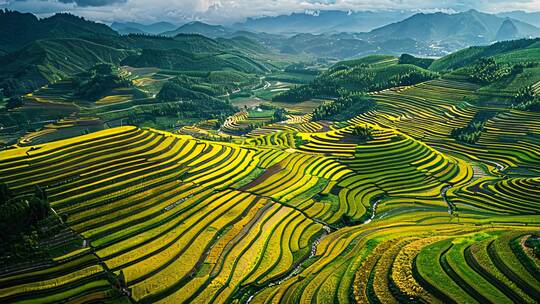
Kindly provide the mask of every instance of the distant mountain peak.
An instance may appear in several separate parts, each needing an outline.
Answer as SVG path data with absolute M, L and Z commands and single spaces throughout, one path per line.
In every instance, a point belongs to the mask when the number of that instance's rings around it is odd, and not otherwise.
M 167 36 L 173 37 L 179 34 L 199 34 L 211 38 L 222 37 L 232 33 L 233 31 L 221 25 L 216 25 L 208 24 L 204 22 L 200 21 L 192 21 L 185 24 L 173 30 L 161 33 L 162 35 Z
M 514 23 L 510 18 L 505 18 L 505 19 L 502 24 L 498 31 L 496 36 L 496 40 L 500 41 L 509 40 L 515 39 L 519 37 L 519 31 L 515 24 Z
M 110 27 L 122 34 L 143 33 L 156 35 L 164 32 L 173 30 L 177 28 L 177 26 L 168 22 L 161 21 L 155 23 L 147 24 L 143 24 L 135 22 L 113 22 Z
M 220 28 L 224 27 L 220 25 L 215 25 L 207 23 L 201 21 L 195 20 L 196 21 L 192 21 L 181 26 L 181 27 L 198 26 L 203 27 L 216 28 Z
M 184 26 L 199 25 L 210 25 L 201 21 L 196 20 L 192 20 L 194 21 L 191 21 L 183 25 Z
M 374 40 L 379 41 L 391 39 L 401 39 L 408 38 L 427 43 L 436 48 L 442 46 L 452 51 L 472 45 L 479 45 L 488 44 L 496 40 L 508 40 L 529 37 L 536 37 L 540 36 L 540 30 L 529 24 L 512 19 L 504 18 L 472 9 L 467 11 L 455 14 L 450 14 L 441 12 L 435 13 L 418 13 L 402 21 L 384 26 L 369 33 L 369 37 Z

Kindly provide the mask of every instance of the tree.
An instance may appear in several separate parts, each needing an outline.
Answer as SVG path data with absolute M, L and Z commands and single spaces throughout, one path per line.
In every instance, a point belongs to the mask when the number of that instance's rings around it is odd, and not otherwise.
M 520 110 L 529 111 L 540 112 L 540 97 L 534 90 L 531 86 L 527 86 L 518 90 L 518 92 L 513 96 L 512 103 L 512 107 Z
M 279 108 L 274 111 L 272 119 L 273 122 L 277 122 L 285 120 L 286 118 L 284 109 L 280 108 Z
M 24 235 L 26 232 L 31 231 L 31 227 L 41 220 L 48 216 L 50 208 L 46 193 L 40 187 L 36 186 L 34 188 L 34 194 L 30 197 L 14 197 L 10 189 L 4 184 L 0 184 L 0 195 L 2 199 L 0 202 L 0 239 L 5 240 L 16 238 L 22 234 Z
M 24 104 L 22 98 L 18 96 L 17 96 L 9 99 L 6 104 L 6 109 L 12 109 L 20 107 Z
M 373 139 L 373 133 L 372 135 L 373 130 L 374 129 L 370 127 L 366 125 L 367 126 L 357 126 L 359 125 L 355 126 L 352 132 L 352 134 L 356 136 L 359 140 L 361 142 L 365 142 L 369 140 Z
M 527 86 L 519 89 L 517 93 L 514 95 L 513 99 L 513 103 L 516 104 L 520 104 L 532 101 L 536 96 L 536 94 L 534 90 L 531 86 Z
M 95 65 L 90 71 L 95 74 L 108 75 L 113 74 L 114 72 L 114 67 L 112 64 L 106 63 L 102 63 Z

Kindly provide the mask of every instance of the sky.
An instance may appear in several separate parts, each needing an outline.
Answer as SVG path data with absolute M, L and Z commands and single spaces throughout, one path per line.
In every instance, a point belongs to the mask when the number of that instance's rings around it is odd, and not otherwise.
M 0 0 L 0 8 L 6 8 L 26 12 L 30 12 L 43 17 L 59 12 L 69 12 L 93 20 L 106 23 L 110 23 L 114 21 L 132 21 L 146 23 L 165 21 L 180 24 L 187 21 L 198 20 L 218 24 L 226 24 L 241 21 L 248 17 L 270 16 L 310 10 L 329 10 L 333 9 L 358 11 L 365 10 L 401 10 L 458 12 L 473 9 L 488 12 L 498 12 L 515 10 L 534 11 L 540 11 L 540 0 L 405 0 L 378 0 L 374 1 L 358 0 Z

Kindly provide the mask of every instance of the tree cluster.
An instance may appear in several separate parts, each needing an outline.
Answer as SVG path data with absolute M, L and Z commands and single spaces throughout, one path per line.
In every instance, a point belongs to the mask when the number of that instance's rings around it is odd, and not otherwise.
M 75 95 L 80 98 L 91 100 L 97 100 L 106 95 L 113 89 L 132 86 L 132 82 L 130 80 L 123 77 L 118 74 L 118 69 L 110 64 L 103 63 L 95 66 L 88 72 L 74 78 L 75 88 Z
M 540 110 L 540 97 L 534 90 L 532 86 L 527 86 L 518 90 L 518 92 L 513 96 L 512 101 L 512 108 L 528 111 L 532 111 L 539 112 Z
M 372 128 L 368 126 L 362 126 L 358 125 L 353 128 L 352 133 L 353 135 L 357 137 L 360 142 L 366 142 L 373 139 L 373 128 Z
M 17 255 L 27 255 L 29 250 L 34 250 L 37 243 L 38 235 L 37 227 L 38 223 L 49 215 L 50 208 L 45 191 L 44 191 L 36 185 L 33 193 L 29 195 L 17 196 L 8 188 L 6 184 L 0 183 L 0 242 L 6 246 L 0 246 L 0 255 L 4 255 L 8 252 L 12 252 Z
M 473 118 L 465 127 L 459 128 L 454 128 L 451 132 L 451 136 L 455 139 L 460 142 L 471 144 L 476 143 L 479 139 L 485 127 L 486 122 L 490 119 L 497 115 L 497 111 L 479 111 Z
M 330 103 L 325 103 L 319 106 L 313 111 L 313 120 L 326 120 L 343 121 L 371 110 L 376 106 L 376 101 L 361 94 L 353 94 L 346 92 L 341 92 L 342 96 Z
M 504 63 L 498 63 L 491 57 L 486 58 L 481 58 L 473 65 L 468 69 L 468 77 L 474 82 L 481 84 L 486 85 L 511 76 L 519 74 L 523 72 L 524 68 L 528 68 L 532 67 L 536 64 L 531 62 L 525 63 L 510 64 Z
M 295 87 L 274 97 L 273 101 L 288 102 L 299 102 L 318 97 L 335 97 L 339 96 L 339 90 L 343 89 L 353 92 L 367 92 L 383 90 L 388 88 L 407 85 L 411 85 L 432 79 L 438 75 L 417 67 L 405 66 L 399 66 L 399 68 L 387 69 L 377 69 L 365 64 L 360 64 L 352 67 L 345 65 L 337 65 L 326 72 L 316 77 L 312 83 Z
M 287 119 L 285 114 L 285 110 L 282 108 L 278 108 L 277 110 L 276 108 L 272 116 L 272 122 L 278 122 L 283 121 Z
M 290 65 L 289 65 L 283 70 L 286 72 L 302 74 L 312 75 L 316 75 L 320 72 L 317 69 L 311 68 L 304 63 L 295 63 Z
M 410 64 L 426 69 L 433 63 L 434 59 L 428 58 L 420 58 L 407 54 L 402 54 L 399 58 L 398 64 Z
M 287 91 L 285 91 L 277 95 L 273 99 L 273 101 L 283 102 L 287 102 L 291 103 L 305 101 L 314 98 L 317 94 L 317 90 L 311 85 L 299 85 L 301 86 L 296 86 Z

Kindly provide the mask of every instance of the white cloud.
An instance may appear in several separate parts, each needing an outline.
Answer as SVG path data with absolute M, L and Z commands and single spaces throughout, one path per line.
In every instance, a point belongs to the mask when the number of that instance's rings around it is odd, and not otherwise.
M 237 21 L 247 17 L 273 15 L 310 10 L 330 9 L 351 10 L 370 10 L 389 9 L 408 10 L 412 9 L 426 11 L 442 10 L 459 11 L 473 8 L 484 11 L 494 12 L 520 9 L 531 11 L 540 11 L 540 0 L 516 0 L 512 1 L 500 0 L 443 0 L 439 1 L 431 0 L 381 0 L 377 1 L 357 0 L 125 0 L 68 0 L 80 3 L 111 3 L 103 6 L 79 6 L 73 3 L 63 3 L 58 0 L 0 0 L 0 7 L 6 7 L 23 11 L 28 11 L 44 15 L 60 11 L 67 11 L 96 20 L 107 22 L 115 20 L 151 22 L 165 20 L 179 23 L 188 20 L 194 19 L 217 23 L 224 23 Z

